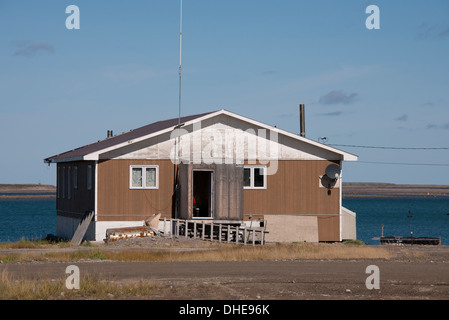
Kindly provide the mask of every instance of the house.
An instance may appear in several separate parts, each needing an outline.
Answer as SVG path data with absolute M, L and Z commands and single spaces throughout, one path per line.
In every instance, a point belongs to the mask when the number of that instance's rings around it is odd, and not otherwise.
M 266 241 L 306 241 L 310 242 L 337 241 L 355 237 L 355 214 L 342 207 L 341 168 L 343 161 L 357 161 L 357 156 L 309 139 L 225 110 L 206 113 L 159 121 L 125 133 L 114 135 L 109 130 L 107 138 L 70 151 L 46 158 L 45 163 L 57 163 L 57 236 L 71 238 L 86 212 L 95 212 L 85 237 L 89 240 L 103 241 L 107 229 L 140 225 L 151 215 L 160 213 L 162 218 L 173 218 L 234 224 L 263 222 L 267 230 Z M 336 170 L 335 175 L 330 177 L 325 171 L 330 168 Z

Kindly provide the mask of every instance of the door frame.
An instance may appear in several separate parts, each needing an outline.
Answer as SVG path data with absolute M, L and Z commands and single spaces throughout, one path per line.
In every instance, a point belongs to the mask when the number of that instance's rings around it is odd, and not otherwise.
M 209 172 L 210 174 L 210 179 L 209 200 L 210 198 L 209 205 L 210 215 L 206 217 L 195 217 L 193 212 L 194 208 L 193 207 L 193 202 L 192 205 L 192 219 L 200 219 L 198 220 L 205 219 L 214 219 L 214 170 L 212 169 L 192 169 L 192 196 L 191 198 L 193 199 L 194 188 L 195 184 L 195 173 L 196 171 Z

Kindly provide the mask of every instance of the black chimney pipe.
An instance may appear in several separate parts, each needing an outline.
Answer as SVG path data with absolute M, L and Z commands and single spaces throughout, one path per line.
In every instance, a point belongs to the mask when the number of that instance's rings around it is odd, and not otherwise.
M 300 135 L 303 137 L 305 137 L 305 108 L 304 104 L 300 104 L 299 106 L 300 110 Z

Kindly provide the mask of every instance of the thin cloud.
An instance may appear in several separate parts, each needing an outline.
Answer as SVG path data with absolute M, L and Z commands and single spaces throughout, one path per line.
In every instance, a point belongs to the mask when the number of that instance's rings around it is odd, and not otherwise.
M 418 38 L 423 39 L 430 38 L 428 37 L 432 36 L 435 29 L 435 26 L 430 25 L 426 22 L 420 24 L 418 28 L 419 30 L 417 36 Z
M 280 114 L 276 116 L 279 118 L 290 118 L 297 117 L 297 114 L 293 113 L 283 113 L 285 114 Z
M 438 35 L 441 37 L 444 37 L 449 36 L 449 27 L 439 33 Z
M 442 28 L 438 26 L 433 25 L 426 22 L 424 22 L 418 26 L 418 30 L 417 38 L 421 39 L 442 38 L 449 36 L 449 27 Z
M 407 121 L 408 117 L 408 116 L 407 114 L 403 114 L 403 115 L 395 119 L 396 121 L 400 121 L 404 122 Z
M 321 113 L 316 115 L 321 116 L 339 116 L 343 114 L 343 112 L 341 111 L 334 111 L 336 112 Z
M 428 124 L 426 127 L 426 129 L 436 129 L 449 130 L 449 123 L 447 123 L 445 124 L 440 125 L 434 124 Z
M 345 104 L 349 104 L 353 102 L 357 99 L 358 95 L 359 94 L 355 93 L 347 94 L 340 90 L 339 91 L 335 90 L 332 90 L 332 91 L 321 97 L 319 101 L 322 104 L 327 104 L 325 105 L 334 104 L 341 104 L 339 103 Z
M 423 107 L 434 107 L 443 106 L 447 105 L 446 101 L 444 99 L 440 98 L 440 99 L 433 100 L 422 103 L 418 106 Z
M 41 43 L 33 43 L 23 44 L 19 45 L 20 48 L 15 51 L 13 55 L 14 56 L 20 56 L 31 57 L 35 55 L 40 51 L 42 51 L 51 54 L 55 52 L 55 50 L 53 46 L 47 43 L 43 42 Z

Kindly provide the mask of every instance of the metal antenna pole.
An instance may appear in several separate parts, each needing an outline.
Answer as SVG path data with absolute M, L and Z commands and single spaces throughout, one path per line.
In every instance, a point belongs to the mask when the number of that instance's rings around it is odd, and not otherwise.
M 182 0 L 180 0 L 180 50 L 179 69 L 179 102 L 178 121 L 178 125 L 180 124 L 181 110 L 181 75 L 182 49 Z
M 179 200 L 180 187 L 179 182 L 179 175 L 178 152 L 178 143 L 179 137 L 177 136 L 175 140 L 175 166 L 176 170 L 175 175 L 176 179 L 175 188 L 175 218 L 179 218 L 180 215 Z M 180 43 L 179 66 L 179 85 L 178 118 L 178 127 L 181 123 L 180 119 L 181 117 L 181 79 L 182 45 L 182 0 L 180 0 Z

